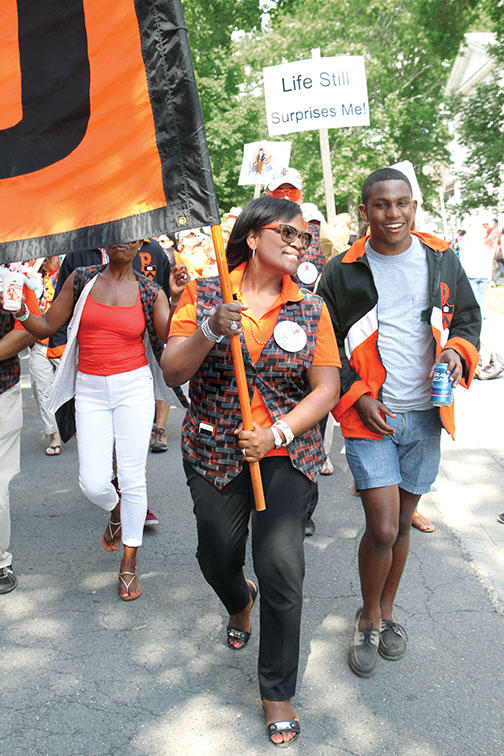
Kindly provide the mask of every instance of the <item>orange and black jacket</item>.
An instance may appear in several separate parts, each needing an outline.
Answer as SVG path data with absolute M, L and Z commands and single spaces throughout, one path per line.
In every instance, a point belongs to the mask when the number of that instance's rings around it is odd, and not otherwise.
M 378 296 L 365 248 L 365 239 L 358 239 L 347 251 L 328 261 L 317 290 L 328 306 L 338 344 L 342 366 L 340 372 L 342 397 L 333 411 L 345 437 L 381 439 L 361 422 L 354 404 L 364 393 L 382 401 L 381 390 L 387 373 L 381 361 L 377 344 L 378 334 L 378 321 L 377 312 Z M 463 372 L 462 385 L 468 389 L 478 362 L 478 350 L 481 325 L 481 313 L 465 273 L 449 243 L 429 234 L 415 233 L 426 250 L 430 306 L 422 314 L 422 318 L 431 324 L 436 358 L 444 348 L 455 349 L 462 360 Z M 450 407 L 440 407 L 440 418 L 444 427 L 453 436 L 455 431 L 453 402 Z

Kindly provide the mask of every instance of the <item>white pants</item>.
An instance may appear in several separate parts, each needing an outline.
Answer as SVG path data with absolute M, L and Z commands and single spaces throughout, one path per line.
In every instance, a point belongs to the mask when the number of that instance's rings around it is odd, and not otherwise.
M 8 566 L 12 563 L 12 556 L 8 550 L 10 542 L 11 525 L 10 521 L 9 484 L 12 478 L 19 472 L 20 460 L 20 439 L 22 424 L 22 398 L 20 382 L 0 395 L 0 568 Z
M 122 540 L 125 545 L 135 547 L 141 545 L 147 506 L 146 475 L 145 468 L 154 412 L 153 380 L 149 367 L 145 366 L 135 370 L 108 376 L 101 376 L 77 373 L 75 400 L 77 439 L 79 462 L 79 484 L 82 491 L 90 500 L 106 511 L 112 511 L 118 502 L 117 492 L 111 482 L 113 467 L 113 449 L 115 441 L 118 479 L 121 495 Z
M 47 346 L 36 342 L 30 350 L 29 367 L 34 396 L 42 419 L 45 434 L 49 436 L 58 430 L 54 414 L 47 410 L 42 400 L 42 396 L 44 391 L 52 379 L 59 363 L 59 359 L 47 358 Z

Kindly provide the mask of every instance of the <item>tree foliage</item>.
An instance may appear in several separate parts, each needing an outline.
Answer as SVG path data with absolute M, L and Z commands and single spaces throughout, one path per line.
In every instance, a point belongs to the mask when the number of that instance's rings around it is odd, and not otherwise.
M 405 159 L 415 164 L 426 201 L 434 194 L 439 167 L 447 161 L 448 138 L 443 107 L 445 82 L 462 38 L 473 18 L 478 0 L 367 0 L 366 4 L 351 0 L 280 0 L 270 9 L 269 22 L 261 28 L 259 3 L 249 0 L 238 2 L 186 0 L 184 5 L 206 123 L 207 134 L 219 202 L 223 209 L 251 198 L 252 187 L 237 187 L 243 143 L 267 138 L 267 132 L 262 84 L 262 67 L 311 57 L 311 49 L 320 47 L 322 56 L 357 54 L 364 55 L 367 73 L 371 122 L 370 127 L 335 129 L 329 132 L 337 209 L 341 211 L 356 205 L 362 180 L 372 170 Z M 318 131 L 307 131 L 279 138 L 292 141 L 291 163 L 303 174 L 306 198 L 324 206 Z M 221 39 L 213 28 L 220 20 L 211 15 L 210 6 L 228 6 Z M 207 44 L 212 37 L 219 42 L 217 51 Z M 239 29 L 245 32 L 233 39 L 232 32 Z M 212 27 L 206 34 L 205 23 Z
M 459 140 L 468 152 L 464 170 L 459 176 L 461 192 L 461 210 L 465 211 L 481 207 L 497 208 L 499 189 L 504 179 L 504 0 L 492 0 L 483 4 L 486 19 L 489 19 L 496 34 L 496 43 L 490 51 L 495 63 L 495 67 L 490 78 L 477 86 L 468 96 L 460 98 L 455 105 L 455 112 L 457 116 Z

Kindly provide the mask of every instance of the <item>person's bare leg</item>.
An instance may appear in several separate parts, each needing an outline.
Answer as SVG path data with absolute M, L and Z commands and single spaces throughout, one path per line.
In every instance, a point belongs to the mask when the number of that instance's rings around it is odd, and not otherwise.
M 399 530 L 397 538 L 392 549 L 393 554 L 392 563 L 381 596 L 381 618 L 393 620 L 393 605 L 399 584 L 404 568 L 408 554 L 409 548 L 412 516 L 417 506 L 421 496 L 410 493 L 399 488 L 400 503 L 399 526 Z
M 393 562 L 393 547 L 396 541 L 399 529 L 400 502 L 399 487 L 396 485 L 377 488 L 365 489 L 359 492 L 362 500 L 366 518 L 366 528 L 359 547 L 359 570 L 363 603 L 363 607 L 359 625 L 359 629 L 373 628 L 379 630 L 381 622 L 381 601 L 383 590 Z
M 170 408 L 170 403 L 160 400 L 156 399 L 155 404 L 155 425 L 164 430 L 166 427 L 168 417 Z
M 61 445 L 62 443 L 60 435 L 58 430 L 57 430 L 49 435 L 49 445 L 55 446 L 56 445 Z
M 240 612 L 234 615 L 229 615 L 228 622 L 228 627 L 232 627 L 250 633 L 251 628 L 250 617 L 253 604 L 253 599 L 251 594 L 249 600 L 249 601 L 245 608 Z M 238 650 L 244 646 L 245 642 L 239 640 L 236 638 L 229 641 L 233 646 L 234 648 Z
M 109 520 L 103 534 L 103 539 L 107 545 L 111 547 L 115 551 L 121 543 L 121 526 L 120 499 L 119 499 L 114 509 L 109 513 Z
M 121 502 L 119 497 L 118 501 L 114 509 L 110 512 L 109 519 L 109 524 L 106 526 L 103 537 L 105 541 L 108 545 L 112 546 L 114 551 L 116 551 L 121 542 L 122 531 L 119 525 L 121 521 L 120 510 L 120 506 Z M 115 486 L 117 491 L 117 462 L 115 442 L 114 441 L 113 452 L 113 474 L 114 478 L 112 482 Z
M 265 713 L 266 725 L 276 722 L 295 720 L 299 721 L 298 715 L 291 703 L 289 699 L 282 701 L 273 701 L 262 699 L 262 703 L 264 708 Z M 272 742 L 277 743 L 288 742 L 294 737 L 295 733 L 277 733 L 271 737 Z

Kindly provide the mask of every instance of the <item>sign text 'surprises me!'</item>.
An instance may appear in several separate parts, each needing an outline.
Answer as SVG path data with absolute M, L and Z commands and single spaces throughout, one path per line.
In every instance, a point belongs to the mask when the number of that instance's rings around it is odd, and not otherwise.
M 266 106 L 268 126 L 270 136 L 315 129 L 369 125 L 369 108 L 364 60 L 362 56 L 339 56 L 335 57 L 312 59 L 263 68 Z

